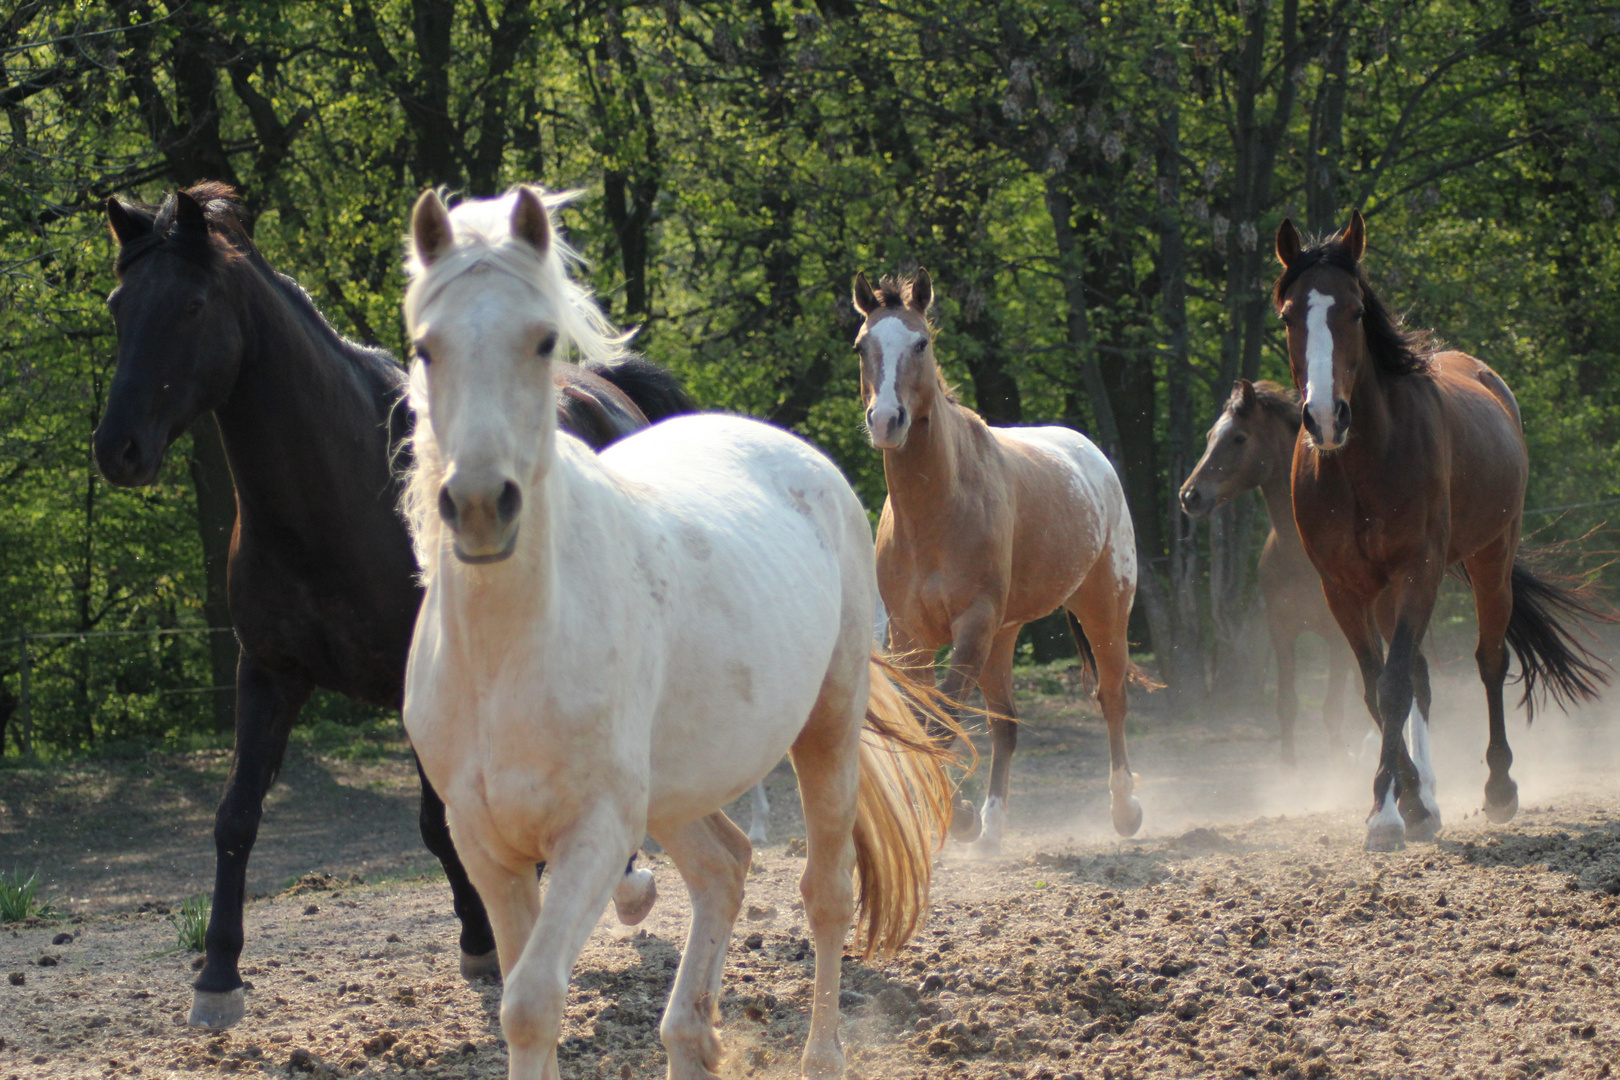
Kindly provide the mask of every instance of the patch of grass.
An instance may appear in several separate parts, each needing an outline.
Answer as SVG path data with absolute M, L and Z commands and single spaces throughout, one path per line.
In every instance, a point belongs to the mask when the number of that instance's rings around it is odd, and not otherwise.
M 199 894 L 183 901 L 177 911 L 170 914 L 168 919 L 175 928 L 179 947 L 199 953 L 205 951 L 205 938 L 210 908 L 210 900 L 207 896 Z
M 37 871 L 24 880 L 19 869 L 14 868 L 9 874 L 0 874 L 0 922 L 16 922 L 32 917 L 48 918 L 54 915 L 52 904 L 39 895 L 39 877 Z

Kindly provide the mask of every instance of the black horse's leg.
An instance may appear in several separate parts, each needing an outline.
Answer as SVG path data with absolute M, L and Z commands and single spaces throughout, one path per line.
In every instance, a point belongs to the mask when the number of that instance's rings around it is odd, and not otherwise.
M 281 770 L 291 726 L 312 689 L 309 683 L 272 673 L 243 652 L 238 665 L 235 746 L 232 767 L 215 817 L 216 877 L 206 938 L 206 961 L 194 985 L 194 1000 L 189 1020 L 190 1025 L 219 1029 L 228 1028 L 242 1018 L 245 1006 L 243 985 L 236 966 L 244 944 L 243 915 L 246 868 L 261 818 L 264 797 Z
M 433 788 L 413 750 L 413 754 L 421 784 L 419 826 L 425 846 L 441 863 L 452 892 L 453 908 L 461 924 L 460 945 L 461 950 L 460 969 L 462 976 L 469 981 L 484 978 L 499 981 L 500 970 L 493 933 L 482 901 L 469 879 L 456 852 L 448 830 L 444 803 Z

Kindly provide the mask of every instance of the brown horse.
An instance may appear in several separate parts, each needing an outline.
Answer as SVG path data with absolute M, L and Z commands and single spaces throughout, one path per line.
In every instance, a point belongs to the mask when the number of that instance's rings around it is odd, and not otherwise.
M 1383 732 L 1366 845 L 1369 850 L 1398 850 L 1408 838 L 1431 839 L 1440 827 L 1429 764 L 1427 723 L 1413 723 L 1411 756 L 1402 735 L 1414 698 L 1428 699 L 1428 668 L 1417 646 L 1428 627 L 1442 575 L 1455 566 L 1472 587 L 1478 619 L 1477 667 L 1486 692 L 1489 726 L 1485 810 L 1492 822 L 1509 821 L 1518 809 L 1501 698 L 1511 644 L 1521 664 L 1527 706 L 1541 685 L 1561 704 L 1594 697 L 1604 677 L 1598 662 L 1572 636 L 1558 615 L 1597 617 L 1580 589 L 1565 588 L 1536 575 L 1517 559 L 1529 462 L 1517 405 L 1507 385 L 1485 363 L 1460 352 L 1430 350 L 1423 336 L 1406 332 L 1375 295 L 1361 266 L 1366 228 L 1357 212 L 1342 233 L 1306 249 L 1291 221 L 1281 223 L 1275 251 L 1284 268 L 1273 290 L 1274 303 L 1286 326 L 1291 373 L 1304 394 L 1303 431 L 1295 446 L 1292 488 L 1295 517 L 1306 552 L 1322 578 L 1325 596 L 1361 667 L 1366 703 Z
M 1120 835 L 1134 835 L 1143 819 L 1125 749 L 1126 680 L 1131 671 L 1125 630 L 1137 587 L 1134 530 L 1120 482 L 1108 459 L 1087 438 L 1068 428 L 993 428 L 958 402 L 945 384 L 933 354 L 934 329 L 927 317 L 933 290 L 925 270 L 904 286 L 888 278 L 874 291 L 863 274 L 854 279 L 854 305 L 865 321 L 856 339 L 869 435 L 883 454 L 888 493 L 878 530 L 876 555 L 880 594 L 889 614 L 891 650 L 927 674 L 936 649 L 951 645 L 951 662 L 941 690 L 960 705 L 976 683 L 991 714 L 992 766 L 980 831 L 968 809 L 952 832 L 961 840 L 978 835 L 981 853 L 998 852 L 1004 829 L 1010 765 L 1018 737 L 1010 671 L 1020 627 L 1061 607 L 1066 608 L 1084 663 L 1097 674 L 1100 700 L 1110 735 L 1112 821 Z
M 1298 708 L 1295 672 L 1295 652 L 1298 635 L 1308 630 L 1321 636 L 1329 648 L 1329 675 L 1322 717 L 1333 749 L 1342 752 L 1343 697 L 1351 658 L 1323 597 L 1321 582 L 1302 545 L 1294 520 L 1291 496 L 1291 462 L 1301 423 L 1301 409 L 1296 395 L 1272 383 L 1240 380 L 1208 434 L 1206 451 L 1179 491 L 1182 510 L 1192 517 L 1205 517 L 1228 501 L 1252 489 L 1260 489 L 1272 527 L 1260 557 L 1258 575 L 1278 676 L 1276 706 L 1283 762 L 1291 768 L 1295 763 L 1295 724 Z

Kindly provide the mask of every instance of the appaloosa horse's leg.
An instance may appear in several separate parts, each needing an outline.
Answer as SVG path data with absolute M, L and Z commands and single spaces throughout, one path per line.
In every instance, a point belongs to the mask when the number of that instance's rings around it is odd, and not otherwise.
M 718 1005 L 728 943 L 740 909 L 752 852 L 750 842 L 723 813 L 715 813 L 658 838 L 679 870 L 691 896 L 693 917 L 677 975 L 660 1027 L 660 1037 L 668 1056 L 671 1080 L 712 1080 L 721 1065 L 722 1045 L 717 1026 L 720 1020 Z
M 991 717 L 989 723 L 992 748 L 991 768 L 986 799 L 981 814 L 981 833 L 974 847 L 975 853 L 982 856 L 999 855 L 1006 824 L 1010 782 L 1010 768 L 1018 742 L 1018 718 L 1012 684 L 1013 658 L 1020 626 L 1000 632 L 994 640 L 978 681 Z
M 413 751 L 421 786 L 419 825 L 424 845 L 440 861 L 451 888 L 454 910 L 461 924 L 460 947 L 460 973 L 469 981 L 482 978 L 496 979 L 500 973 L 495 941 L 484 905 L 468 877 L 450 837 L 444 804 L 430 783 Z
M 1126 746 L 1125 723 L 1127 712 L 1126 683 L 1130 668 L 1127 628 L 1135 589 L 1114 573 L 1111 555 L 1105 551 L 1081 586 L 1065 605 L 1089 642 L 1097 665 L 1098 697 L 1109 734 L 1111 815 L 1114 828 L 1120 836 L 1133 836 L 1140 829 L 1144 812 L 1134 793 L 1136 778 L 1131 769 Z
M 243 651 L 238 663 L 235 745 L 232 765 L 215 819 L 216 878 L 205 941 L 206 963 L 194 983 L 194 999 L 189 1019 L 191 1026 L 226 1029 L 241 1019 L 245 1009 L 245 995 L 237 964 L 244 945 L 243 913 L 246 869 L 262 815 L 263 800 L 281 769 L 293 720 L 313 689 L 309 683 L 272 673 Z
M 1285 767 L 1292 769 L 1296 764 L 1295 727 L 1298 709 L 1298 699 L 1296 687 L 1296 644 L 1300 628 L 1298 622 L 1289 613 L 1267 609 L 1268 627 L 1277 667 L 1276 711 L 1281 745 L 1281 758 Z
M 959 720 L 964 716 L 973 687 L 978 685 L 990 652 L 1000 617 L 988 601 L 973 604 L 953 621 L 950 665 L 939 687 L 941 691 L 954 705 Z M 982 818 L 974 813 L 970 831 L 960 805 L 952 821 L 951 836 L 960 840 L 973 840 L 982 834 Z M 996 739 L 994 721 L 991 722 L 992 746 L 990 770 L 993 779 L 999 766 L 1003 771 L 1010 766 L 1010 750 L 1003 751 L 1006 736 Z M 1014 746 L 1017 740 L 1014 734 L 1011 741 Z
M 890 658 L 895 665 L 914 681 L 925 687 L 935 683 L 934 651 L 928 648 L 900 622 L 890 619 L 887 625 Z M 952 839 L 961 842 L 973 841 L 981 832 L 978 814 L 970 802 L 958 795 L 955 800 L 949 834 Z M 947 736 L 943 727 L 930 717 L 929 733 L 936 738 Z
M 1500 824 L 1512 820 L 1518 809 L 1517 785 L 1509 775 L 1513 755 L 1506 738 L 1503 686 L 1508 668 L 1508 654 L 1505 638 L 1513 603 L 1511 580 L 1512 550 L 1503 542 L 1464 561 L 1475 596 L 1478 630 L 1476 661 L 1487 699 L 1489 738 L 1486 756 L 1489 774 L 1485 787 L 1485 814 L 1491 822 Z

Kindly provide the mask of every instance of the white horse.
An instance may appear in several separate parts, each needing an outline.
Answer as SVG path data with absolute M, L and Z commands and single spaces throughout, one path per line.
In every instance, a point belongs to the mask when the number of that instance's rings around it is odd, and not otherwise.
M 574 346 L 587 356 L 610 356 L 622 341 L 566 269 L 567 250 L 551 231 L 547 198 L 525 186 L 500 199 L 462 203 L 449 213 L 433 191 L 415 204 L 405 318 L 415 351 L 409 391 L 419 418 L 407 507 L 427 587 L 407 667 L 405 725 L 435 788 L 444 795 L 455 844 L 491 916 L 505 985 L 501 1013 L 512 1077 L 558 1078 L 556 1046 L 571 969 L 644 831 L 664 845 L 692 895 L 692 928 L 661 1027 L 671 1078 L 714 1078 L 722 1056 L 716 1024 L 725 954 L 752 854 L 747 837 L 720 812 L 789 752 L 798 775 L 809 849 L 801 887 L 817 957 L 805 1076 L 842 1076 L 837 1028 L 841 954 L 857 908 L 851 875 L 859 869 L 862 931 L 868 951 L 903 944 L 925 912 L 931 860 L 951 815 L 946 760 L 870 645 L 876 594 L 871 526 L 837 467 L 798 438 L 758 422 L 713 414 L 673 419 L 618 443 L 600 457 L 556 428 L 549 363 Z M 532 865 L 541 859 L 553 870 L 542 909 Z

